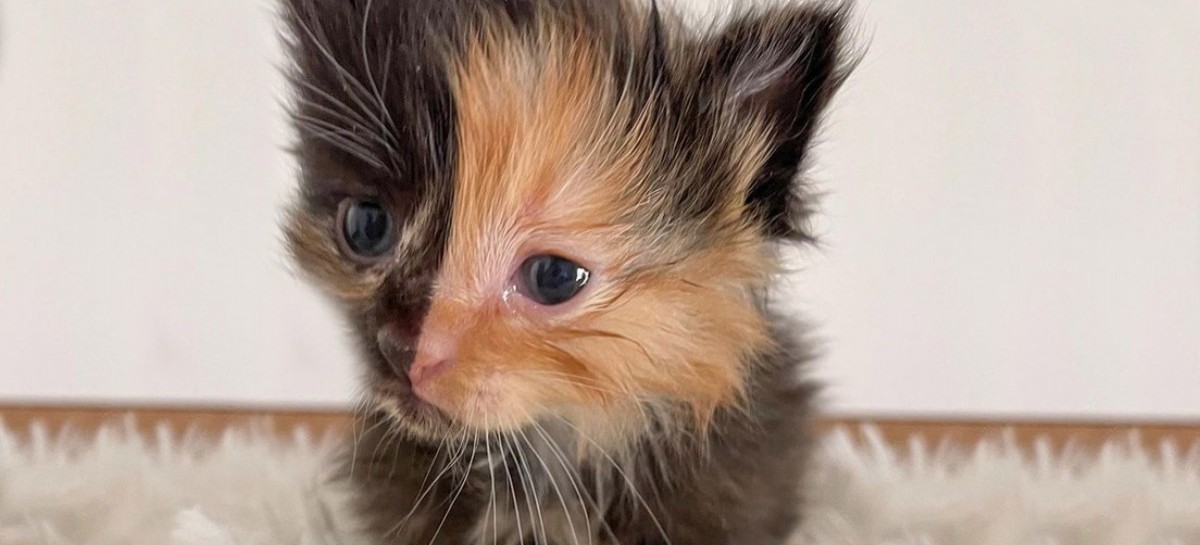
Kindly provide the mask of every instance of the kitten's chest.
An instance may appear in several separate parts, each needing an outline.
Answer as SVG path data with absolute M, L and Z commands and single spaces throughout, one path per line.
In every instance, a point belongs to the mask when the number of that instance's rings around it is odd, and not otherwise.
M 494 449 L 475 459 L 470 468 L 469 482 L 477 505 L 469 542 L 479 544 L 607 545 L 614 542 L 604 536 L 605 516 L 610 509 L 607 491 L 610 487 L 603 475 L 572 463 L 555 444 L 538 445 L 531 442 L 522 449 Z
M 505 545 L 615 545 L 608 517 L 614 512 L 613 485 L 609 476 L 572 462 L 558 445 L 548 441 L 517 444 L 505 441 L 488 441 L 469 447 L 422 455 L 402 450 L 368 464 L 369 469 L 360 468 L 354 482 L 359 486 L 360 504 L 383 543 L 405 543 Z

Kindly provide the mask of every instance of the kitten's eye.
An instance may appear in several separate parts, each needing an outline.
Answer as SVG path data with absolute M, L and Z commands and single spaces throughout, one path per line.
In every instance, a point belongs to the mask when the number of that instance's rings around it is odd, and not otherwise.
M 396 230 L 390 215 L 379 203 L 367 200 L 345 200 L 341 205 L 340 214 L 341 236 L 346 249 L 356 257 L 366 259 L 376 258 L 388 252 L 396 242 Z
M 546 305 L 557 305 L 570 299 L 578 293 L 587 283 L 590 273 L 580 265 L 561 257 L 550 255 L 537 255 L 527 259 L 520 267 L 518 274 L 521 292 L 539 304 Z

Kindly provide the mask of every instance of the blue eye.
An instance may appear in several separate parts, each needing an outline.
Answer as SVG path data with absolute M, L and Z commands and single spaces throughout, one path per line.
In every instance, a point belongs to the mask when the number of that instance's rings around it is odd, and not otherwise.
M 359 201 L 346 201 L 342 203 L 341 220 L 341 235 L 345 246 L 355 258 L 370 259 L 378 257 L 390 251 L 396 240 L 395 230 L 391 216 L 383 206 L 373 201 L 363 200 Z
M 543 305 L 557 305 L 574 297 L 587 283 L 590 273 L 581 266 L 567 259 L 551 255 L 538 255 L 529 258 L 522 264 L 518 273 L 522 292 L 533 301 Z

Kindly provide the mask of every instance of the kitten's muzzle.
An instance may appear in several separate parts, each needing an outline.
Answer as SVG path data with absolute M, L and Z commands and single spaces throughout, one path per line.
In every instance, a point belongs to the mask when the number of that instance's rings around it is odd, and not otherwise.
M 395 377 L 405 380 L 415 391 L 420 385 L 446 369 L 452 361 L 456 342 L 434 331 L 419 340 L 416 336 L 404 334 L 399 327 L 385 325 L 377 334 L 377 342 L 379 350 Z

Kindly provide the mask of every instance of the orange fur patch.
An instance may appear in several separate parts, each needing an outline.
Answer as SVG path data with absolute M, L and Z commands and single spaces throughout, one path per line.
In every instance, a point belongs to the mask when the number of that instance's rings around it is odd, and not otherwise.
M 458 156 L 452 229 L 424 331 L 447 332 L 459 340 L 456 362 L 430 386 L 437 404 L 468 425 L 490 429 L 514 428 L 546 413 L 579 406 L 607 408 L 589 413 L 601 420 L 619 415 L 640 415 L 646 403 L 683 407 L 703 425 L 718 407 L 738 402 L 751 356 L 768 345 L 767 324 L 753 296 L 774 271 L 774 257 L 766 242 L 745 216 L 744 192 L 763 158 L 765 143 L 749 137 L 738 154 L 747 164 L 736 168 L 724 209 L 715 212 L 720 237 L 699 249 L 646 231 L 638 221 L 652 211 L 653 165 L 660 160 L 651 144 L 657 135 L 644 107 L 620 95 L 605 55 L 583 39 L 568 40 L 561 30 L 544 29 L 535 39 L 501 28 L 482 33 L 467 50 L 454 72 L 453 90 L 458 108 Z M 517 302 L 511 289 L 513 270 L 526 256 L 553 252 L 583 264 L 593 272 L 590 284 L 576 299 L 544 313 Z M 617 427 L 638 427 L 638 422 L 622 422 Z

